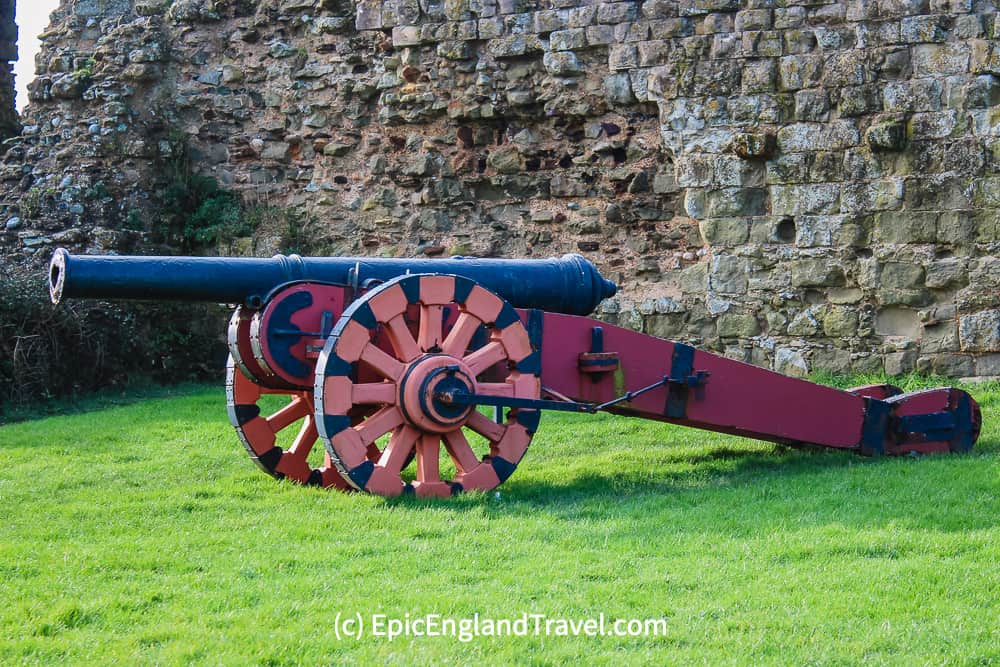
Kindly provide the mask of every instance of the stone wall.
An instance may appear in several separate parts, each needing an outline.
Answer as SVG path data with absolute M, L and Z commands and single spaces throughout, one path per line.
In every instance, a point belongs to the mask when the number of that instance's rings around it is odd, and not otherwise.
M 18 60 L 17 45 L 18 32 L 15 20 L 16 0 L 0 0 L 0 140 L 15 136 L 20 132 L 20 125 L 15 105 L 15 86 L 13 70 L 13 62 Z
M 669 0 L 606 2 L 499 0 L 293 0 L 253 3 L 242 0 L 77 0 L 63 3 L 47 33 L 22 137 L 8 147 L 2 170 L 5 230 L 0 247 L 9 263 L 43 261 L 56 244 L 89 251 L 129 250 L 146 244 L 170 162 L 185 149 L 199 170 L 252 200 L 289 208 L 314 249 L 340 254 L 542 256 L 581 251 L 621 285 L 621 295 L 600 307 L 603 318 L 796 375 L 812 371 L 931 371 L 951 375 L 1000 375 L 1000 26 L 992 3 L 970 0 L 801 1 Z M 282 246 L 283 230 L 265 227 L 230 251 L 268 253 Z

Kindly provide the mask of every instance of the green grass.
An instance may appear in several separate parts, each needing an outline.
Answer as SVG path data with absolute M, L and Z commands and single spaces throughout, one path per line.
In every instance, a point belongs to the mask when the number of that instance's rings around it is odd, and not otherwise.
M 472 494 L 446 501 L 393 500 L 332 493 L 275 482 L 253 467 L 227 424 L 221 389 L 191 388 L 179 396 L 0 426 L 0 663 L 132 664 L 136 663 L 283 664 L 505 664 L 690 664 L 1000 664 L 1000 384 L 972 388 L 984 411 L 985 429 L 974 454 L 896 459 L 866 459 L 839 452 L 806 452 L 639 420 L 547 414 L 524 462 L 498 494 Z M 463 642 L 447 637 L 337 639 L 334 619 L 349 615 L 472 616 L 510 618 L 526 613 L 575 618 L 666 618 L 665 637 L 504 637 Z

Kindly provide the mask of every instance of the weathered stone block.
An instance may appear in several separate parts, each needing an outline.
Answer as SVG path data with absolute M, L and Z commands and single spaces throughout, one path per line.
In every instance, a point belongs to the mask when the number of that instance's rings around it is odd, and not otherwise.
M 915 264 L 904 262 L 886 262 L 881 267 L 879 281 L 879 287 L 885 289 L 894 289 L 899 290 L 919 287 L 923 286 L 925 273 L 923 267 Z
M 582 69 L 575 53 L 571 51 L 546 52 L 543 57 L 543 65 L 548 73 L 556 75 L 571 75 L 580 73 Z
M 979 179 L 976 183 L 975 203 L 981 207 L 996 208 L 1000 207 L 1000 177 L 989 177 L 987 178 Z
M 908 134 L 913 140 L 938 139 L 947 137 L 953 133 L 958 126 L 958 119 L 956 111 L 950 110 L 941 112 L 919 113 L 912 116 L 909 123 Z
M 986 74 L 975 77 L 967 84 L 965 90 L 966 106 L 972 109 L 985 109 L 993 107 L 1000 104 L 1000 78 L 992 74 Z
M 812 55 L 795 55 L 779 58 L 779 85 L 781 90 L 795 90 L 805 88 L 811 88 L 816 86 L 821 82 L 823 71 L 823 57 Z
M 576 49 L 584 48 L 587 44 L 585 32 L 584 28 L 574 28 L 576 29 L 562 30 L 550 33 L 549 42 L 551 50 L 556 51 L 568 51 Z
M 828 93 L 823 89 L 812 89 L 808 90 L 801 90 L 795 93 L 795 119 L 801 121 L 824 121 L 828 118 L 830 106 Z
M 700 295 L 707 291 L 709 286 L 708 273 L 708 264 L 704 263 L 698 263 L 682 270 L 680 273 L 679 281 L 682 291 L 687 294 Z
M 603 25 L 595 25 L 585 27 L 585 37 L 589 45 L 596 46 L 610 44 L 615 42 L 615 35 L 613 26 Z
M 682 16 L 695 16 L 709 13 L 710 12 L 733 12 L 740 8 L 740 0 L 678 0 L 678 5 L 679 11 Z
M 898 376 L 913 372 L 916 366 L 917 354 L 916 350 L 904 350 L 897 352 L 892 352 L 885 355 L 884 365 L 886 374 L 891 377 Z
M 707 195 L 704 189 L 690 188 L 685 192 L 684 201 L 684 209 L 686 214 L 690 217 L 696 220 L 701 220 L 707 216 Z
M 717 328 L 717 332 L 720 337 L 737 337 L 746 338 L 756 335 L 760 332 L 760 326 L 756 317 L 752 314 L 747 314 L 728 313 L 720 316 L 716 322 Z
M 736 12 L 735 21 L 735 30 L 739 32 L 754 30 L 769 30 L 773 25 L 772 9 L 749 9 Z
M 1000 310 L 986 310 L 974 314 L 964 315 L 959 318 L 959 338 L 962 352 L 1000 352 Z
M 855 29 L 856 39 L 856 47 L 861 48 L 876 47 L 887 44 L 895 44 L 900 42 L 900 31 L 899 24 L 895 21 L 881 21 L 877 22 L 858 23 Z
M 766 172 L 765 183 L 770 184 L 778 184 L 801 183 L 809 180 L 809 168 L 810 156 L 805 153 L 792 153 L 788 154 L 779 154 L 766 163 Z
M 823 287 L 840 286 L 844 284 L 845 279 L 843 270 L 834 258 L 827 257 L 816 257 L 795 260 L 791 262 L 791 282 L 794 287 Z
M 707 215 L 711 217 L 746 216 L 765 215 L 767 206 L 767 190 L 760 188 L 723 188 L 707 191 Z
M 969 44 L 952 42 L 943 44 L 922 44 L 912 47 L 912 61 L 914 77 L 926 77 L 956 75 L 969 71 L 971 50 Z
M 573 28 L 576 27 L 586 27 L 593 24 L 596 20 L 597 6 L 592 4 L 580 6 L 575 2 L 570 2 L 566 8 L 567 16 L 567 27 Z
M 909 43 L 934 42 L 943 42 L 947 40 L 948 26 L 944 16 L 934 15 L 930 16 L 913 16 L 903 18 L 900 23 L 900 34 L 902 41 Z
M 783 53 L 786 55 L 798 55 L 811 53 L 815 51 L 817 47 L 817 41 L 814 33 L 809 30 L 804 30 L 794 29 L 792 30 L 786 30 L 781 33 L 784 39 L 784 46 Z
M 840 185 L 835 183 L 825 183 L 821 184 L 787 185 L 773 185 L 769 187 L 771 202 L 771 212 L 775 215 L 824 214 L 838 213 L 840 206 Z
M 493 169 L 499 173 L 504 174 L 512 174 L 519 173 L 523 168 L 523 158 L 515 146 L 506 145 L 500 147 L 491 153 L 487 159 L 487 164 Z
M 938 213 L 927 211 L 913 211 L 897 212 L 892 211 L 878 213 L 874 219 L 873 242 L 880 243 L 907 244 L 912 243 L 931 243 L 936 240 Z
M 796 217 L 793 224 L 795 245 L 799 247 L 819 247 L 836 245 L 843 241 L 843 232 L 847 218 L 841 215 L 827 215 L 821 216 L 801 215 Z
M 827 86 L 834 87 L 859 86 L 865 83 L 866 77 L 867 54 L 860 50 L 832 52 L 824 63 L 823 83 Z
M 356 11 L 355 26 L 357 30 L 364 30 L 379 29 L 383 27 L 382 20 L 382 3 L 371 0 L 358 0 L 356 7 Z
M 898 209 L 902 204 L 904 193 L 904 179 L 891 179 L 887 180 L 856 183 L 845 183 L 841 190 L 840 208 L 844 213 L 860 213 Z
M 499 58 L 514 57 L 541 50 L 541 44 L 537 36 L 520 34 L 516 34 L 490 39 L 487 43 L 487 51 L 492 55 Z
M 644 331 L 648 334 L 662 338 L 671 339 L 675 339 L 681 336 L 685 331 L 685 314 L 663 314 L 655 313 L 644 318 Z
M 694 31 L 696 35 L 714 35 L 720 33 L 733 33 L 733 18 L 732 14 L 725 14 L 717 12 L 712 14 L 708 14 L 700 21 L 695 24 Z
M 829 308 L 823 317 L 823 330 L 825 335 L 832 337 L 848 337 L 857 335 L 858 323 L 858 313 L 856 309 L 843 306 L 835 306 Z
M 631 80 L 627 73 L 622 73 L 618 74 L 612 74 L 604 79 L 604 87 L 606 99 L 613 104 L 626 105 L 635 103 L 635 97 L 632 90 Z
M 840 152 L 828 151 L 818 152 L 811 155 L 812 161 L 809 170 L 809 180 L 813 182 L 834 182 L 842 180 L 842 172 L 843 156 Z
M 976 375 L 981 376 L 1000 377 L 1000 354 L 986 354 L 982 355 L 977 355 L 975 359 L 975 365 Z
M 943 92 L 943 86 L 941 80 L 934 78 L 927 78 L 904 81 L 890 81 L 885 84 L 882 93 L 884 110 L 890 112 L 914 112 L 937 111 L 941 109 Z
M 966 245 L 973 241 L 979 241 L 983 243 L 990 243 L 1000 241 L 1000 211 L 993 209 L 976 211 L 973 218 L 958 219 L 960 223 L 965 221 L 966 225 L 963 229 L 956 225 L 945 228 L 944 225 L 939 225 L 939 229 L 942 234 L 941 240 L 961 245 Z M 949 237 L 944 237 L 943 232 L 949 232 Z
M 931 210 L 960 211 L 980 204 L 977 198 L 984 192 L 978 187 L 980 182 L 975 182 L 967 176 L 953 173 L 921 175 L 907 180 L 905 199 L 905 207 L 912 210 Z M 970 204 L 969 192 L 973 193 L 973 198 Z
M 791 6 L 787 7 L 779 7 L 774 9 L 773 28 L 780 30 L 784 30 L 792 28 L 798 28 L 804 24 L 806 17 L 806 8 L 802 6 Z
M 699 226 L 702 237 L 706 244 L 715 246 L 731 247 L 746 243 L 749 233 L 749 218 L 711 218 L 701 222 Z
M 631 21 L 635 21 L 638 17 L 638 3 L 632 2 L 606 2 L 598 4 L 597 13 L 597 20 L 599 23 L 612 24 L 620 24 Z
M 815 371 L 826 371 L 831 373 L 844 374 L 851 372 L 851 364 L 852 360 L 850 351 L 834 348 L 818 349 L 814 350 L 811 356 L 811 360 L 812 366 Z
M 436 48 L 436 52 L 439 57 L 448 60 L 469 60 L 472 56 L 472 50 L 470 44 L 464 41 L 442 41 L 437 44 Z
M 974 372 L 974 360 L 973 356 L 946 353 L 926 356 L 918 358 L 916 368 L 917 372 L 932 373 L 949 377 L 968 377 Z
M 875 151 L 900 151 L 905 147 L 906 139 L 906 127 L 903 122 L 895 121 L 887 121 L 870 126 L 865 133 L 865 142 Z
M 951 258 L 949 259 L 934 259 L 926 268 L 925 285 L 930 288 L 940 289 L 947 288 L 963 287 L 968 283 L 967 260 L 960 258 Z
M 755 58 L 766 58 L 771 59 L 782 56 L 784 52 L 784 41 L 781 33 L 774 31 L 752 31 L 742 33 L 740 47 L 743 55 Z
M 487 18 L 482 18 L 477 21 L 477 33 L 480 39 L 489 40 L 500 37 L 503 33 L 504 27 L 501 17 L 489 17 Z
M 810 370 L 802 351 L 792 348 L 777 348 L 775 352 L 774 363 L 774 370 L 780 373 L 794 377 L 805 377 L 809 374 Z
M 266 142 L 260 155 L 262 159 L 266 159 L 283 161 L 288 159 L 291 147 L 289 143 L 285 142 Z
M 678 185 L 682 187 L 702 187 L 711 185 L 714 173 L 714 156 L 695 154 L 679 156 L 675 164 Z
M 758 187 L 764 184 L 765 169 L 762 163 L 756 162 L 749 162 L 735 156 L 723 155 L 716 157 L 714 166 L 715 168 L 714 183 L 719 186 L 726 187 Z
M 750 60 L 745 62 L 742 73 L 742 90 L 744 94 L 774 91 L 776 86 L 777 68 L 774 59 L 764 59 L 754 61 Z
M 670 48 L 670 42 L 665 40 L 640 41 L 637 46 L 638 52 L 638 65 L 642 67 L 652 67 L 660 65 L 667 61 Z
M 830 288 L 827 292 L 827 297 L 830 303 L 843 305 L 846 304 L 858 304 L 864 299 L 864 292 L 858 288 Z
M 713 291 L 722 294 L 744 294 L 747 289 L 747 278 L 750 266 L 746 259 L 730 255 L 717 255 L 712 258 L 710 276 L 710 286 Z
M 780 129 L 777 134 L 777 142 L 780 152 L 791 152 L 825 150 L 841 150 L 859 144 L 860 136 L 855 122 L 847 120 L 838 120 L 827 124 L 811 123 L 796 123 L 788 125 Z
M 626 70 L 634 68 L 638 66 L 638 48 L 633 44 L 619 44 L 611 47 L 608 58 L 609 68 L 614 71 Z
M 878 111 L 882 108 L 881 93 L 881 86 L 876 84 L 863 85 L 846 87 L 840 90 L 840 96 L 838 108 L 841 117 L 853 117 L 865 115 Z

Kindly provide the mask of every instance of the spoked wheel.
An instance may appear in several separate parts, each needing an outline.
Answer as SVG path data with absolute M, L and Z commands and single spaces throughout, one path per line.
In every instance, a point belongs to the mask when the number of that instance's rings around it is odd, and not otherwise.
M 332 459 L 352 487 L 388 497 L 411 491 L 422 496 L 445 496 L 471 489 L 492 490 L 513 473 L 528 447 L 539 420 L 538 410 L 510 409 L 504 423 L 495 423 L 471 405 L 454 404 L 444 398 L 456 392 L 530 399 L 540 398 L 539 358 L 516 311 L 505 301 L 467 278 L 441 275 L 410 275 L 394 279 L 372 290 L 343 313 L 318 359 L 315 389 L 317 429 Z M 442 479 L 439 456 L 442 445 L 457 470 L 453 480 Z M 490 449 L 482 458 L 475 453 L 467 435 L 468 430 L 484 437 Z M 377 460 L 368 460 L 368 448 L 379 438 L 388 434 L 388 443 Z M 400 473 L 413 453 L 417 462 L 416 480 L 407 484 Z M 351 424 L 350 414 L 360 406 L 374 406 L 376 411 L 360 423 Z M 378 374 L 380 382 L 357 382 L 359 366 Z M 473 337 L 485 328 L 486 344 L 470 352 Z M 450 329 L 446 324 L 446 309 L 459 313 Z M 389 340 L 388 351 L 375 344 L 381 332 Z
M 323 464 L 314 468 L 309 461 L 309 455 L 318 439 L 311 390 L 273 389 L 256 384 L 241 371 L 231 356 L 227 364 L 227 407 L 230 420 L 248 453 L 261 469 L 278 479 L 286 478 L 304 484 L 348 490 L 353 488 L 343 478 L 331 461 L 330 455 L 324 451 Z M 262 416 L 260 401 L 264 394 L 286 395 L 289 403 L 269 416 Z M 279 433 L 294 426 L 298 422 L 302 423 L 291 445 L 286 450 L 277 445 Z

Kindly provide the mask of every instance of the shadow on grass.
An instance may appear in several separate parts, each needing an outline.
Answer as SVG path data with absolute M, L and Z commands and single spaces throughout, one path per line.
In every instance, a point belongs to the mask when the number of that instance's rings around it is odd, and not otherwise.
M 1000 481 L 994 477 L 997 442 L 989 442 L 987 451 L 964 454 L 898 458 L 865 458 L 849 451 L 805 451 L 777 445 L 769 452 L 722 445 L 697 454 L 664 453 L 651 457 L 649 466 L 568 474 L 559 482 L 518 479 L 518 472 L 495 492 L 468 495 L 441 501 L 402 497 L 383 501 L 389 506 L 419 507 L 428 505 L 457 512 L 478 511 L 493 516 L 534 516 L 542 512 L 563 521 L 586 522 L 609 520 L 627 514 L 639 525 L 662 521 L 665 515 L 707 514 L 729 522 L 731 530 L 752 532 L 793 525 L 841 525 L 870 528 L 898 525 L 916 529 L 950 531 L 990 528 L 1000 524 Z M 704 520 L 680 521 L 663 527 L 678 532 L 704 531 Z M 941 489 L 939 496 L 928 495 L 928 489 Z

